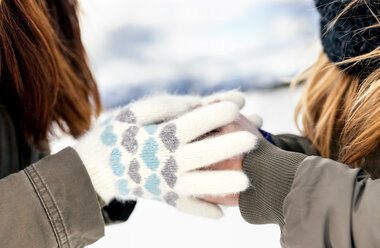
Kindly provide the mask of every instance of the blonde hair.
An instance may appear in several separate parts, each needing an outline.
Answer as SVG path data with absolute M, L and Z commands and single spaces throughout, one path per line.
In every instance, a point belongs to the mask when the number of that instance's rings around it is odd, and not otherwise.
M 337 65 L 344 63 L 354 64 L 369 59 L 380 59 L 380 47 L 377 47 L 374 51 L 336 64 L 332 63 L 325 53 L 321 54 L 317 61 L 309 68 L 294 80 L 293 85 L 305 82 L 305 89 L 297 106 L 295 114 L 297 124 L 300 117 L 303 127 L 302 132 L 312 143 L 323 157 L 332 158 L 353 167 L 360 167 L 365 169 L 375 178 L 380 178 L 380 169 L 371 161 L 375 156 L 379 156 L 380 126 L 380 67 L 365 78 L 339 69 Z M 380 28 L 380 23 L 367 28 Z M 357 0 L 353 3 L 358 3 L 364 0 Z

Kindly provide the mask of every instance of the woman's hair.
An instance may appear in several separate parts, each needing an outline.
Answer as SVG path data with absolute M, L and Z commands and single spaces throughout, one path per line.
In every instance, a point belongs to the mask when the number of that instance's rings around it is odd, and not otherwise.
M 339 64 L 348 63 L 352 65 L 370 59 L 380 61 L 380 46 L 372 52 L 334 64 L 330 61 L 325 53 L 321 54 L 318 60 L 299 77 L 298 76 L 294 83 L 306 82 L 306 86 L 296 109 L 296 122 L 301 115 L 301 120 L 304 134 L 318 150 L 321 156 L 335 159 L 352 167 L 359 167 L 364 168 L 375 178 L 380 178 L 380 166 L 370 162 L 379 151 L 380 135 L 380 66 L 367 76 L 363 77 L 338 68 Z M 368 29 L 380 27 L 380 23 L 366 28 Z M 364 0 L 355 0 L 349 7 Z
M 65 132 L 75 137 L 81 136 L 90 126 L 92 114 L 99 114 L 101 107 L 99 95 L 95 81 L 88 66 L 86 53 L 82 44 L 79 24 L 77 14 L 77 0 L 0 0 L 0 104 L 4 106 L 13 117 L 16 123 L 23 132 L 25 139 L 38 145 L 46 141 L 55 123 Z

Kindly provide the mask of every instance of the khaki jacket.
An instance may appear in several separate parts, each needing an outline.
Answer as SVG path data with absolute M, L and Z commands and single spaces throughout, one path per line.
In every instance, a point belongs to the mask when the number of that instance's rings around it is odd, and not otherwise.
M 67 148 L 57 154 L 49 156 L 28 145 L 24 142 L 8 114 L 0 106 L 0 243 L 0 248 L 51 248 L 55 247 L 64 248 L 71 248 L 84 247 L 96 241 L 104 235 L 104 223 L 113 223 L 127 220 L 134 207 L 135 202 L 123 204 L 115 201 L 101 209 L 98 199 L 86 170 L 79 157 L 73 149 Z
M 250 178 L 252 185 L 248 190 L 240 194 L 239 205 L 242 215 L 247 222 L 255 224 L 278 223 L 281 229 L 281 246 L 291 248 L 354 247 L 380 247 L 380 179 L 372 180 L 367 172 L 361 169 L 351 169 L 346 165 L 320 157 L 312 146 L 305 138 L 292 135 L 271 136 L 276 147 L 264 139 L 260 139 L 258 148 L 245 156 L 243 163 L 243 169 Z M 380 161 L 375 159 L 375 164 Z

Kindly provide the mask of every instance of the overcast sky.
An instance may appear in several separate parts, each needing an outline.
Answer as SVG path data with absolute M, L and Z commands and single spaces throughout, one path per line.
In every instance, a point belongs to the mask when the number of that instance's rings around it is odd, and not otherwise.
M 230 87 L 241 85 L 245 88 L 266 85 L 292 76 L 310 64 L 314 59 L 319 48 L 318 39 L 318 20 L 311 0 L 232 0 L 207 0 L 200 1 L 176 0 L 82 0 L 82 24 L 83 36 L 104 99 L 110 92 L 122 94 L 128 90 L 132 94 L 142 94 L 147 89 L 161 89 L 167 87 L 186 92 L 186 87 L 194 87 L 194 83 L 203 87 L 192 89 L 197 91 L 220 84 Z

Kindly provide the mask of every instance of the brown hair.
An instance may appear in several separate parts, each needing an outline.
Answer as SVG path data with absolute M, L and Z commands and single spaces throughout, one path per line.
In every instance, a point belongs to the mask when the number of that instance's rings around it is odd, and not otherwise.
M 294 81 L 297 83 L 304 81 L 306 82 L 305 89 L 296 109 L 296 120 L 302 115 L 303 133 L 319 151 L 321 156 L 335 159 L 352 167 L 360 167 L 364 168 L 375 178 L 380 178 L 380 169 L 372 160 L 375 156 L 379 156 L 380 130 L 380 68 L 377 69 L 366 78 L 362 78 L 341 70 L 328 59 L 326 54 L 322 53 L 317 61 L 299 77 Z M 340 63 L 356 63 L 368 59 L 380 59 L 380 46 L 373 51 L 364 55 L 346 60 Z M 365 28 L 378 28 L 380 24 Z M 363 0 L 357 0 L 353 3 L 356 3 Z
M 84 133 L 89 127 L 91 123 L 91 115 L 100 113 L 101 107 L 99 95 L 95 81 L 88 66 L 85 50 L 82 44 L 77 12 L 77 0 L 58 1 L 54 0 L 1 0 L 0 5 L 0 74 L 0 102 L 13 116 L 27 140 L 36 144 L 46 141 L 54 123 L 58 124 L 63 131 L 77 137 Z

